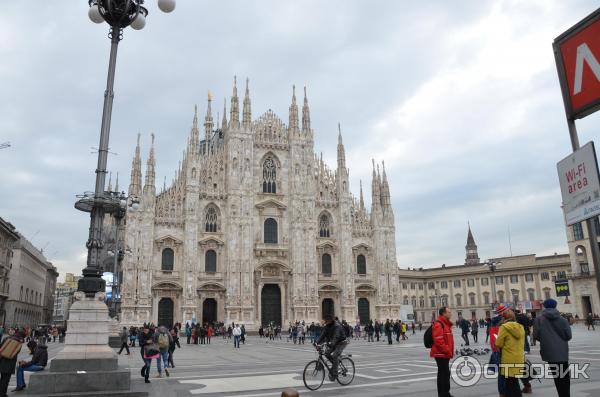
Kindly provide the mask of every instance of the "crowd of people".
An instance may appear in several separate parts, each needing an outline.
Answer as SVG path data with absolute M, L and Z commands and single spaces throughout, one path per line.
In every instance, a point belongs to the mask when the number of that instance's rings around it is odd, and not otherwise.
M 486 344 L 489 340 L 492 353 L 489 362 L 490 368 L 498 372 L 497 391 L 501 397 L 521 397 L 523 393 L 527 394 L 532 392 L 531 382 L 532 378 L 531 363 L 525 358 L 530 349 L 530 344 L 540 343 L 540 352 L 542 360 L 551 365 L 550 369 L 553 376 L 556 389 L 559 397 L 570 397 L 570 390 L 569 359 L 568 343 L 572 336 L 570 323 L 557 309 L 557 300 L 548 299 L 543 302 L 544 309 L 541 314 L 534 318 L 502 304 L 496 307 L 495 316 L 482 321 L 476 320 L 469 321 L 460 317 L 455 325 L 451 322 L 452 314 L 448 307 L 442 307 L 437 318 L 424 336 L 425 345 L 431 348 L 430 357 L 434 358 L 438 367 L 437 382 L 438 397 L 450 397 L 450 360 L 455 356 L 455 348 L 453 332 L 453 326 L 459 327 L 464 344 L 469 344 L 468 334 L 478 330 L 483 324 L 486 328 Z

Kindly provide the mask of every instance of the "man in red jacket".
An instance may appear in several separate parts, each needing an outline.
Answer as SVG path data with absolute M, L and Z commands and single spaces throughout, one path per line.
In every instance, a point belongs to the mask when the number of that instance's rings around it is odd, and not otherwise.
M 449 361 L 453 358 L 454 352 L 454 342 L 452 328 L 452 324 L 450 320 L 451 316 L 451 310 L 447 307 L 443 307 L 439 309 L 439 315 L 432 327 L 433 345 L 430 352 L 430 357 L 435 358 L 438 369 L 437 378 L 437 383 L 438 397 L 452 397 L 450 393 L 450 372 Z

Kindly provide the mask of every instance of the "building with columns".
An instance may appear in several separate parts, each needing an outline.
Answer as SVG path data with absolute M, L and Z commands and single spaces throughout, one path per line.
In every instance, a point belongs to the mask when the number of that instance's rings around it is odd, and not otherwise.
M 139 136 L 132 165 L 129 195 L 140 200 L 140 210 L 127 212 L 123 235 L 126 254 L 122 264 L 123 274 L 121 320 L 124 324 L 156 323 L 229 321 L 242 322 L 250 329 L 269 323 L 284 324 L 296 320 L 316 321 L 327 312 L 348 320 L 399 317 L 400 303 L 398 269 L 396 258 L 394 217 L 385 167 L 373 164 L 371 209 L 365 207 L 361 184 L 358 198 L 351 193 L 341 129 L 338 124 L 337 164 L 333 170 L 315 152 L 309 105 L 305 87 L 301 113 L 293 89 L 287 125 L 270 109 L 256 118 L 252 117 L 250 90 L 247 81 L 241 112 L 235 79 L 227 117 L 225 103 L 222 121 L 213 119 L 213 103 L 209 94 L 202 135 L 196 110 L 180 164 L 173 181 L 157 192 L 155 177 L 155 154 L 160 155 L 161 144 L 155 147 L 153 135 L 143 179 Z

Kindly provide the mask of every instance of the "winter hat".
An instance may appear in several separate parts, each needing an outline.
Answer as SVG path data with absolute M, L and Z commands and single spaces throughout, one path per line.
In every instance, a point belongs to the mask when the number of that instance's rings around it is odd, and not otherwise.
M 509 307 L 507 305 L 501 304 L 496 307 L 496 312 L 498 315 L 502 315 Z
M 551 299 L 546 299 L 543 303 L 543 307 L 546 308 L 556 308 L 557 306 L 557 301 L 553 299 L 549 298 Z

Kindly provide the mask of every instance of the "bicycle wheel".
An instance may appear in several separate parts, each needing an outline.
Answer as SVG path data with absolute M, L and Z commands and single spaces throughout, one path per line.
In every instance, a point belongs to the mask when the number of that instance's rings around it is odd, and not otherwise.
M 342 385 L 346 385 L 350 384 L 353 380 L 355 375 L 355 367 L 354 363 L 352 359 L 348 357 L 343 357 L 339 359 L 338 370 L 338 374 L 337 379 L 338 383 Z
M 303 381 L 306 388 L 312 391 L 319 389 L 322 385 L 324 381 L 325 373 L 325 369 L 323 364 L 318 360 L 313 360 L 308 363 L 305 367 L 303 373 Z

